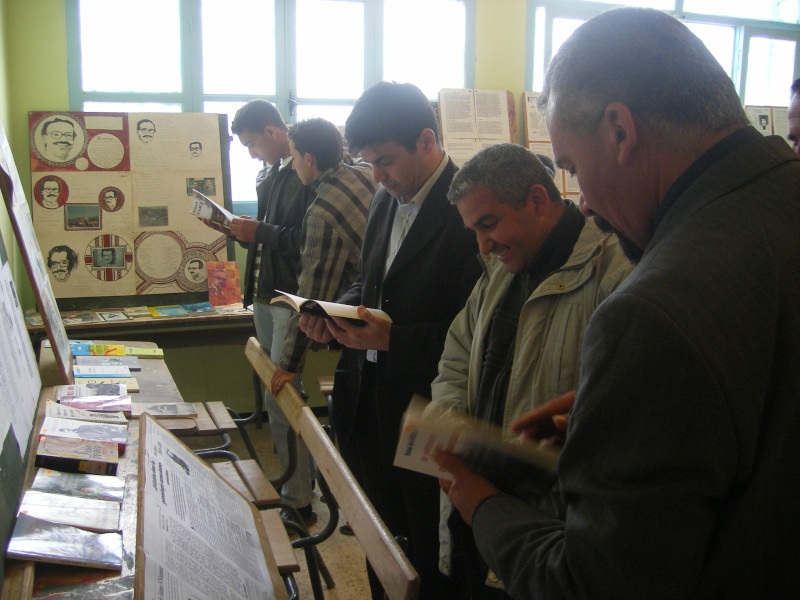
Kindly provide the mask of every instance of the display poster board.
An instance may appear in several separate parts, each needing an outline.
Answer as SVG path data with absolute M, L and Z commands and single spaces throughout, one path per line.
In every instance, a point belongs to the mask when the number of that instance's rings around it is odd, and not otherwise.
M 745 112 L 752 126 L 763 135 L 778 135 L 782 137 L 789 143 L 788 134 L 789 127 L 788 122 L 788 107 L 745 105 Z
M 226 115 L 198 113 L 148 113 L 30 112 L 29 135 L 33 223 L 56 299 L 97 299 L 92 306 L 131 305 L 118 299 L 144 296 L 201 293 L 207 292 L 206 261 L 228 260 L 230 251 L 226 236 L 203 225 L 190 211 L 194 189 L 199 191 L 230 210 L 229 141 Z M 165 300 L 139 298 L 137 303 L 158 304 Z M 60 302 L 63 309 L 71 304 Z
M 48 274 L 50 270 L 45 266 L 45 262 L 36 239 L 31 214 L 5 132 L 0 127 L 0 190 L 4 199 L 36 300 L 39 311 L 42 316 L 48 338 L 52 343 L 62 382 L 66 384 L 71 381 L 71 357 L 68 339 L 58 308 Z
M 460 166 L 480 149 L 493 144 L 515 141 L 518 137 L 513 95 L 504 90 L 452 89 L 447 88 L 439 91 L 438 98 L 439 117 L 443 146 L 455 163 Z
M 233 600 L 266 600 L 286 598 L 285 587 L 272 585 L 281 580 L 257 509 L 218 475 L 212 468 L 148 415 L 144 415 L 140 427 L 138 474 L 139 492 L 135 598 L 194 599 L 227 598 Z
M 26 331 L 24 318 L 2 238 L 0 233 L 0 318 L 2 322 L 0 329 L 0 473 L 2 477 L 0 488 L 0 547 L 6 548 L 13 527 L 22 489 L 26 465 L 26 454 L 41 388 L 38 368 L 31 343 Z M 4 579 L 5 562 L 0 560 L 0 582 Z M 3 171 L 7 168 L 8 164 L 2 164 Z

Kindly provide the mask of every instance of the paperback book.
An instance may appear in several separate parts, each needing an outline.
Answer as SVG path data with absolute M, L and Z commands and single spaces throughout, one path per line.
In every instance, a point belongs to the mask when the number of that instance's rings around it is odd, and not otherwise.
M 110 377 L 114 378 L 131 377 L 130 369 L 126 366 L 83 365 L 77 364 L 73 366 L 73 376 L 78 379 L 85 378 L 106 378 Z
M 95 441 L 112 442 L 116 443 L 120 454 L 124 452 L 127 441 L 128 430 L 127 425 L 104 423 L 98 423 L 71 419 L 57 418 L 45 416 L 39 434 L 50 437 L 56 437 Z
M 188 314 L 188 311 L 180 305 L 166 305 L 162 306 L 157 306 L 147 307 L 152 316 L 156 318 L 167 317 L 184 316 Z
M 121 356 L 125 355 L 125 345 L 109 344 L 79 343 L 71 344 L 73 356 Z
M 29 490 L 24 494 L 18 513 L 53 523 L 58 523 L 97 532 L 111 532 L 119 530 L 120 508 L 119 502 L 56 494 L 33 490 Z
M 277 296 L 273 297 L 270 304 L 284 304 L 298 312 L 324 318 L 339 317 L 347 319 L 360 324 L 364 323 L 357 314 L 357 306 L 330 302 L 308 299 L 284 292 L 276 290 Z M 391 323 L 392 321 L 388 314 L 379 309 L 370 308 L 369 311 L 372 315 Z
M 138 357 L 134 356 L 80 356 L 76 358 L 76 364 L 83 366 L 100 366 L 104 367 L 119 366 L 126 366 L 131 371 L 136 371 L 141 370 L 141 365 Z
M 44 468 L 38 470 L 30 489 L 34 491 L 101 500 L 113 501 L 118 503 L 122 503 L 125 486 L 123 477 L 90 474 L 70 473 Z
M 140 389 L 138 382 L 134 377 L 102 377 L 90 378 L 86 378 L 81 378 L 82 383 L 84 381 L 88 384 L 120 384 L 126 386 L 126 393 L 138 393 Z
M 198 414 L 196 409 L 191 403 L 185 402 L 180 402 L 176 403 L 131 403 L 131 418 L 137 418 L 146 413 L 155 418 L 195 418 Z
M 38 467 L 73 473 L 82 473 L 104 475 L 116 475 L 119 459 L 118 444 L 111 442 L 86 440 L 75 438 L 54 437 L 43 435 L 39 437 L 35 465 Z
M 70 397 L 62 398 L 59 402 L 60 405 L 91 412 L 120 412 L 129 414 L 131 407 L 131 396 L 126 395 L 124 396 L 100 396 Z
M 124 346 L 124 354 L 128 356 L 135 356 L 139 358 L 164 358 L 164 351 L 160 348 L 144 348 L 128 346 Z
M 122 539 L 120 533 L 94 533 L 79 528 L 49 522 L 22 514 L 17 519 L 7 550 L 7 556 L 23 560 L 82 566 L 113 570 L 120 570 L 122 566 Z
M 505 439 L 499 427 L 483 422 L 471 421 L 456 423 L 438 420 L 422 415 L 427 401 L 415 395 L 405 413 L 394 461 L 395 466 L 446 479 L 452 478 L 448 472 L 441 469 L 432 456 L 437 448 L 446 450 L 463 458 L 474 471 L 488 479 L 503 492 L 523 496 L 545 493 L 551 489 L 556 480 L 556 472 L 559 453 L 555 448 L 543 447 L 535 442 Z
M 124 384 L 79 383 L 79 384 L 63 385 L 58 385 L 54 387 L 56 401 L 60 401 L 66 398 L 87 397 L 93 396 L 110 398 L 127 396 L 127 388 Z
M 62 404 L 52 401 L 47 401 L 45 411 L 45 415 L 49 417 L 70 419 L 102 423 L 112 423 L 125 425 L 128 422 L 124 415 L 121 411 L 114 412 L 85 410 Z

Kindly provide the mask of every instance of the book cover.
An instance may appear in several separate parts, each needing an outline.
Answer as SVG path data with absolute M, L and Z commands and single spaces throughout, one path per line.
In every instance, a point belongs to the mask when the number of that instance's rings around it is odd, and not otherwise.
M 49 417 L 62 418 L 105 423 L 125 424 L 128 422 L 124 415 L 121 411 L 114 412 L 104 411 L 98 411 L 96 412 L 65 405 L 48 400 L 46 404 L 45 415 Z
M 84 313 L 78 313 L 66 314 L 62 316 L 62 320 L 65 325 L 80 324 L 100 322 L 100 320 L 96 314 L 92 312 L 86 312 Z
M 197 302 L 199 303 L 186 304 L 182 304 L 181 307 L 189 314 L 194 314 L 213 313 L 217 312 L 210 302 Z
M 141 364 L 138 357 L 132 356 L 80 356 L 76 358 L 76 364 L 84 366 L 126 366 L 131 371 L 137 371 L 141 370 Z
M 30 489 L 41 492 L 101 500 L 113 501 L 118 503 L 122 503 L 125 486 L 125 480 L 121 477 L 114 476 L 63 472 L 44 468 L 38 470 Z
M 116 311 L 105 311 L 97 310 L 95 312 L 98 317 L 101 321 L 123 321 L 131 318 L 122 310 Z
M 53 523 L 58 523 L 97 532 L 111 532 L 119 530 L 120 508 L 119 502 L 64 495 L 33 490 L 28 490 L 24 495 L 20 504 L 19 513 Z
M 125 352 L 123 345 L 105 344 L 81 343 L 71 344 L 73 356 L 123 356 Z
M 112 475 L 116 474 L 119 458 L 118 446 L 115 442 L 90 441 L 74 438 L 53 437 L 42 435 L 39 440 L 35 462 L 35 466 L 73 473 L 85 473 L 103 475 Z
M 101 377 L 95 378 L 85 377 L 87 378 L 81 378 L 81 382 L 85 381 L 87 385 L 92 384 L 114 384 L 125 385 L 127 393 L 138 393 L 140 389 L 138 381 L 132 377 Z
M 125 346 L 125 355 L 130 356 L 135 356 L 139 358 L 164 358 L 164 351 L 160 348 L 144 348 L 128 346 Z
M 7 550 L 8 557 L 25 560 L 82 566 L 113 570 L 120 570 L 122 566 L 122 541 L 120 533 L 94 533 L 70 526 L 52 523 L 21 514 L 17 519 Z
M 191 403 L 185 402 L 180 402 L 176 403 L 131 403 L 131 418 L 139 418 L 144 412 L 155 418 L 192 418 L 197 417 L 197 411 Z
M 443 449 L 462 457 L 475 472 L 488 479 L 503 492 L 527 497 L 531 494 L 541 494 L 549 491 L 556 480 L 556 472 L 559 453 L 556 449 L 528 441 L 506 439 L 498 427 L 484 422 L 474 421 L 455 422 L 438 420 L 422 415 L 427 401 L 415 395 L 404 415 L 394 465 L 440 478 L 451 479 L 450 474 L 440 468 L 433 458 L 435 449 Z
M 79 383 L 81 384 L 61 385 L 54 386 L 55 398 L 58 402 L 66 398 L 97 396 L 104 396 L 110 398 L 118 397 L 127 395 L 127 388 L 124 384 L 88 383 Z
M 241 287 L 238 263 L 235 261 L 206 261 L 206 267 L 208 278 L 208 285 L 209 301 L 212 306 L 216 306 L 227 305 L 241 302 Z
M 151 316 L 147 306 L 139 306 L 137 307 L 129 307 L 122 309 L 125 315 L 133 319 L 138 318 L 147 317 Z
M 189 210 L 190 214 L 197 216 L 198 218 L 210 220 L 226 229 L 230 229 L 230 225 L 235 216 L 222 206 L 217 203 L 207 196 L 198 191 L 193 189 L 193 198 Z
M 83 421 L 71 419 L 57 418 L 45 416 L 39 433 L 45 436 L 77 439 L 84 440 L 112 442 L 116 443 L 120 453 L 124 452 L 127 441 L 128 427 L 124 425 Z
M 86 378 L 131 377 L 130 369 L 126 366 L 83 365 L 73 365 L 73 376 L 76 378 Z
M 273 297 L 270 304 L 284 304 L 298 312 L 324 318 L 339 317 L 344 318 L 357 323 L 363 323 L 357 312 L 357 306 L 309 299 L 304 298 L 278 290 L 276 290 L 277 296 Z M 375 316 L 391 323 L 392 319 L 388 314 L 379 309 L 369 308 L 369 312 Z
M 60 405 L 77 409 L 95 412 L 115 412 L 130 413 L 131 403 L 131 396 L 127 395 L 123 396 L 100 396 L 70 397 L 62 398 L 59 402 Z
M 164 305 L 162 306 L 157 306 L 147 307 L 151 315 L 156 318 L 168 317 L 183 316 L 189 314 L 181 305 Z

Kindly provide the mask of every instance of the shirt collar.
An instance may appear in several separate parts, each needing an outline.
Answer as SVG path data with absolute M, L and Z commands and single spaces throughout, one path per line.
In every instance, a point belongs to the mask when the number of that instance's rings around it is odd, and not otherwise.
M 437 168 L 434 172 L 416 194 L 413 196 L 408 204 L 412 203 L 416 203 L 420 208 L 433 186 L 444 170 L 449 161 L 449 157 L 444 151 L 442 160 Z M 395 198 L 401 207 L 405 204 L 401 198 Z

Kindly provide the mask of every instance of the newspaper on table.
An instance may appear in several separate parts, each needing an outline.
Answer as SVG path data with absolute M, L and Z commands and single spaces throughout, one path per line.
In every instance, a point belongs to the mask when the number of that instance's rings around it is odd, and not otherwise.
M 236 217 L 222 206 L 217 203 L 210 198 L 198 191 L 193 189 L 193 198 L 190 213 L 200 218 L 209 220 L 229 230 L 231 222 Z
M 141 422 L 139 468 L 139 498 L 136 597 L 172 600 L 191 598 L 224 598 L 232 600 L 267 600 L 286 597 L 284 587 L 274 588 L 272 582 L 280 580 L 258 512 L 248 501 L 231 487 L 207 464 L 152 418 L 146 414 Z

